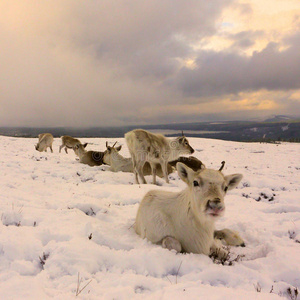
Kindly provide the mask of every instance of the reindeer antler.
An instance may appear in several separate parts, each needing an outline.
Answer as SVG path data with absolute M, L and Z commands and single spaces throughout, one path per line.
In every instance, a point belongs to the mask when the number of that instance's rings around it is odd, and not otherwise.
M 184 136 L 183 131 L 182 129 L 182 136 Z
M 106 149 L 108 146 L 108 142 L 106 140 Z
M 221 164 L 221 166 L 219 170 L 220 171 L 224 168 L 225 162 L 226 161 L 222 161 Z
M 117 143 L 117 140 L 112 147 L 113 149 L 114 147 Z

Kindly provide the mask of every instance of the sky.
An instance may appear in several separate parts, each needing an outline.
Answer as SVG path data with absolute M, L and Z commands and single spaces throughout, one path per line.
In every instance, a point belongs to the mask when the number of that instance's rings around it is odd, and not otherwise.
M 140 1 L 126 0 L 93 0 L 89 1 L 59 0 L 46 1 L 2 0 L 0 4 L 0 40 L 1 44 L 0 59 L 0 126 L 117 126 L 141 124 L 238 120 L 259 120 L 278 114 L 300 116 L 300 0 L 294 0 L 163 0 Z

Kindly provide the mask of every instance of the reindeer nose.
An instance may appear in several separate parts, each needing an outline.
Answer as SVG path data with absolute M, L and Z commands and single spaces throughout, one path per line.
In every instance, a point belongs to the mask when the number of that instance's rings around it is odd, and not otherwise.
M 209 206 L 213 209 L 219 208 L 221 203 L 221 202 L 220 198 L 216 198 L 213 200 L 209 200 Z

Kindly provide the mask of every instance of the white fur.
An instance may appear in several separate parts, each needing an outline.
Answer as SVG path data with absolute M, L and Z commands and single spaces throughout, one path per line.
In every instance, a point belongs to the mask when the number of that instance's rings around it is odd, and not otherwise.
M 226 193 L 226 187 L 229 190 L 237 186 L 242 178 L 242 174 L 236 174 L 225 176 L 219 171 L 204 168 L 197 172 L 195 172 L 182 163 L 177 163 L 176 167 L 182 180 L 186 182 L 187 188 L 178 193 L 156 190 L 149 191 L 144 197 L 140 204 L 137 214 L 135 226 L 136 233 L 154 243 L 160 243 L 168 249 L 173 248 L 178 251 L 180 244 L 182 250 L 186 252 L 197 253 L 208 255 L 212 252 L 218 252 L 219 256 L 224 256 L 227 252 L 222 248 L 220 240 L 214 238 L 215 225 L 214 225 L 216 218 L 222 215 L 225 209 L 224 202 L 224 197 Z M 194 186 L 195 180 L 199 185 Z

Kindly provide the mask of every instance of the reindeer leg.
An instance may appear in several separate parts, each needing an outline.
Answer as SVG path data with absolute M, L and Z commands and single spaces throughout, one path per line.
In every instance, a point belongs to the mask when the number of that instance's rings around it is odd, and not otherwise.
M 61 153 L 61 149 L 63 148 L 63 143 L 59 148 L 59 153 Z
M 138 176 L 137 165 L 136 160 L 134 154 L 130 152 L 132 159 L 133 166 L 133 170 L 135 177 L 135 183 L 138 184 L 139 184 Z
M 245 247 L 245 243 L 238 233 L 238 232 L 225 228 L 226 229 L 219 230 L 214 232 L 214 238 L 219 240 L 223 240 L 225 241 L 227 245 L 234 246 L 238 246 Z
M 182 251 L 182 247 L 180 242 L 176 239 L 170 236 L 166 236 L 162 241 L 162 247 L 167 249 L 170 250 L 174 250 L 178 253 L 180 253 Z
M 52 154 L 53 152 L 52 146 L 51 145 L 50 148 Z
M 65 147 L 65 151 L 68 155 L 67 147 Z
M 163 172 L 165 179 L 166 183 L 169 183 L 168 174 L 168 169 L 167 171 L 168 167 L 168 162 L 167 160 L 165 161 L 161 161 L 162 172 Z
M 156 164 L 155 163 L 151 163 L 150 165 L 152 170 L 153 182 L 153 184 L 156 184 Z
M 139 161 L 136 166 L 137 172 L 139 176 L 142 181 L 142 184 L 147 184 L 147 183 L 143 174 L 143 167 L 145 162 L 143 161 Z
M 229 253 L 222 244 L 220 240 L 216 239 L 214 239 L 213 243 L 210 249 L 210 256 L 212 256 L 221 260 L 226 259 Z

